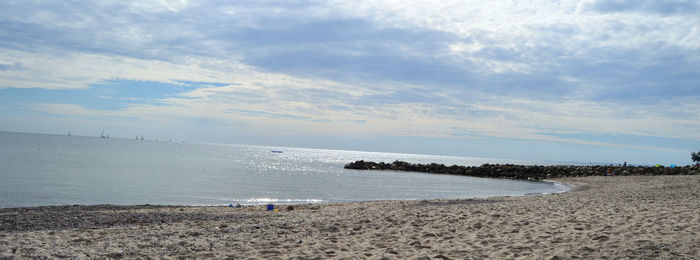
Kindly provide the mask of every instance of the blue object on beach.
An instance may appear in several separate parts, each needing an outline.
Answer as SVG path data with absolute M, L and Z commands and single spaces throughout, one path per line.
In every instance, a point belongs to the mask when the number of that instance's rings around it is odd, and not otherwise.
M 270 211 L 274 210 L 274 205 L 272 204 L 267 204 L 267 210 Z
M 229 207 L 234 207 L 233 204 L 229 204 L 228 208 Z
M 675 168 L 677 166 L 675 164 L 671 164 L 670 166 L 671 168 Z

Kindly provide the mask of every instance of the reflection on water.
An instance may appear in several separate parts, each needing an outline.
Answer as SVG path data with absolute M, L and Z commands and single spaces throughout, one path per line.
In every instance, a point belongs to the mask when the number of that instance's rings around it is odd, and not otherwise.
M 546 183 L 387 171 L 360 171 L 343 169 L 344 164 L 357 160 L 381 161 L 388 162 L 399 160 L 417 163 L 442 163 L 448 165 L 480 165 L 484 163 L 509 163 L 534 164 L 525 162 L 472 158 L 347 151 L 255 146 L 145 141 L 130 139 L 102 138 L 11 133 L 0 132 L 0 181 L 0 207 L 77 204 L 160 204 L 183 205 L 227 205 L 231 203 L 247 204 L 340 202 L 351 201 L 480 197 L 561 192 L 568 189 L 563 186 Z

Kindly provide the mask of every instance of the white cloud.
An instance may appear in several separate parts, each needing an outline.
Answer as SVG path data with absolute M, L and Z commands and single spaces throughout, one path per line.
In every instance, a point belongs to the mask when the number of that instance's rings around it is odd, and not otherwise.
M 132 105 L 117 111 L 90 110 L 77 104 L 46 104 L 36 108 L 42 112 L 73 116 L 134 118 L 144 122 L 177 122 L 199 117 L 232 125 L 243 124 L 260 132 L 281 127 L 304 133 L 347 135 L 384 135 L 452 137 L 492 136 L 601 145 L 605 143 L 555 136 L 551 134 L 620 134 L 698 140 L 699 117 L 687 111 L 698 111 L 697 67 L 683 65 L 700 63 L 700 16 L 642 11 L 628 12 L 601 12 L 590 4 L 583 6 L 577 1 L 397 1 L 368 0 L 319 2 L 245 2 L 217 3 L 180 1 L 96 2 L 70 13 L 34 5 L 0 11 L 0 21 L 28 25 L 29 38 L 8 28 L 0 41 L 0 88 L 87 89 L 93 84 L 115 79 L 177 83 L 181 81 L 226 83 L 222 86 L 203 86 L 180 95 L 159 100 L 163 105 Z M 632 98 L 606 99 L 610 92 L 623 88 Z M 262 62 L 254 63 L 255 56 L 265 56 Z M 663 100 L 644 101 L 657 95 Z M 678 78 L 683 82 L 661 83 Z
M 195 118 L 205 118 L 231 125 L 247 123 L 251 129 L 263 132 L 281 127 L 292 132 L 324 135 L 330 133 L 347 136 L 388 135 L 435 137 L 447 138 L 484 136 L 603 145 L 603 142 L 586 141 L 577 137 L 564 138 L 556 134 L 579 135 L 629 135 L 700 140 L 695 130 L 700 128 L 700 116 L 687 111 L 696 111 L 700 106 L 691 99 L 669 100 L 660 104 L 630 106 L 613 102 L 598 102 L 571 100 L 556 100 L 509 99 L 498 96 L 480 97 L 478 103 L 431 103 L 367 104 L 357 103 L 356 99 L 370 98 L 375 93 L 341 93 L 352 97 L 348 99 L 330 98 L 326 99 L 288 98 L 283 92 L 289 91 L 304 95 L 304 91 L 313 90 L 303 83 L 292 91 L 254 82 L 250 84 L 200 88 L 184 94 L 185 98 L 171 98 L 160 100 L 167 105 L 133 105 L 118 111 L 89 110 L 79 106 L 51 104 L 37 107 L 40 111 L 64 115 L 94 117 L 105 116 L 136 118 L 144 122 L 161 121 L 175 122 Z M 249 93 L 260 94 L 251 97 Z
M 538 70 L 544 67 L 549 70 L 557 61 L 567 57 L 587 57 L 593 59 L 598 58 L 593 52 L 601 48 L 617 48 L 642 50 L 653 48 L 680 48 L 696 52 L 700 47 L 700 41 L 694 40 L 700 38 L 700 15 L 680 16 L 660 16 L 642 13 L 615 13 L 607 14 L 582 12 L 578 1 L 555 1 L 543 0 L 522 2 L 514 1 L 463 1 L 459 0 L 443 1 L 420 0 L 410 1 L 367 1 L 335 1 L 345 11 L 367 19 L 371 19 L 386 27 L 398 27 L 413 30 L 417 28 L 444 31 L 463 37 L 463 40 L 452 43 L 447 55 L 457 55 L 468 59 L 497 73 L 511 71 L 525 71 Z M 508 49 L 521 56 L 522 62 L 511 62 L 502 60 L 503 57 L 489 57 L 477 56 L 486 47 Z M 545 51 L 558 50 L 560 56 L 549 56 Z
M 47 49 L 30 52 L 6 49 L 0 49 L 0 58 L 10 63 L 18 64 L 19 69 L 4 70 L 0 71 L 0 75 L 4 80 L 0 84 L 0 88 L 35 88 L 58 89 L 71 89 L 86 88 L 90 85 L 107 80 L 118 79 L 167 82 L 173 83 L 178 80 L 210 82 L 230 82 L 237 79 L 230 75 L 228 71 L 236 71 L 241 74 L 247 73 L 249 69 L 244 66 L 233 61 L 208 61 L 204 59 L 190 58 L 179 63 L 173 63 L 165 61 L 140 59 L 121 56 L 64 51 Z M 206 67 L 218 67 L 217 71 Z
M 626 13 L 633 12 L 638 12 L 659 15 L 692 15 L 700 12 L 700 3 L 692 0 L 688 1 L 689 0 L 582 0 L 577 7 L 577 11 L 583 12 L 604 13 L 613 13 L 622 12 Z
M 153 0 L 151 1 L 133 1 L 130 3 L 133 8 L 141 11 L 150 12 L 161 12 L 163 11 L 178 12 L 190 6 L 187 0 Z

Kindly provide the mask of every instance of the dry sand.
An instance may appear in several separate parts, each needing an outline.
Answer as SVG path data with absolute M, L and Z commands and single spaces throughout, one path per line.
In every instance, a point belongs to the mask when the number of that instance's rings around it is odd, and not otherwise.
M 48 207 L 0 210 L 0 258 L 25 257 L 40 258 L 187 258 L 318 259 L 332 258 L 363 259 L 501 259 L 514 258 L 537 259 L 629 259 L 700 259 L 700 176 L 623 176 L 606 177 L 564 178 L 556 181 L 578 185 L 578 190 L 563 194 L 457 200 L 391 201 L 311 205 L 297 205 L 289 212 L 284 205 L 280 212 L 268 212 L 262 207 L 235 208 L 221 207 L 168 207 L 146 206 L 125 207 L 107 206 Z

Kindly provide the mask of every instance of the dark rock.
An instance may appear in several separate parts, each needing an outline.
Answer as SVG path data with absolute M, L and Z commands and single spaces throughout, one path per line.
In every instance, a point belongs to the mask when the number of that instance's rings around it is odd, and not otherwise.
M 372 162 L 366 162 L 361 160 L 346 164 L 345 169 L 370 170 L 385 170 L 406 171 L 423 172 L 427 173 L 461 175 L 479 177 L 502 178 L 526 180 L 539 180 L 547 178 L 573 177 L 588 176 L 601 176 L 610 175 L 609 171 L 614 175 L 696 175 L 700 174 L 700 167 L 695 166 L 673 167 L 653 167 L 639 166 L 635 167 L 629 166 L 608 166 L 598 165 L 582 166 L 566 165 L 544 166 L 539 165 L 485 164 L 478 166 L 463 166 L 453 165 L 448 167 L 442 164 L 430 163 L 432 164 L 416 164 L 400 161 L 395 161 L 389 164 L 382 162 L 378 163 Z

